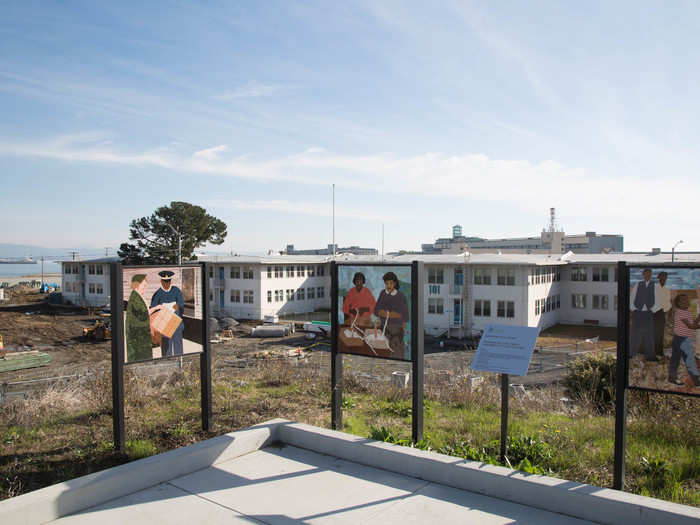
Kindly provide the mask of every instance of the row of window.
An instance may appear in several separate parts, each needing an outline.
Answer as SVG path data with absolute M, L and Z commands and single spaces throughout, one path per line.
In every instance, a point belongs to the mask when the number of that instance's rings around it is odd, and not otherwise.
M 267 303 L 273 303 L 273 292 L 274 294 L 274 302 L 283 302 L 286 297 L 286 301 L 294 301 L 296 296 L 296 301 L 307 300 L 305 299 L 312 300 L 318 298 L 325 298 L 325 287 L 309 287 L 304 288 L 281 290 L 267 290 Z
M 88 274 L 93 275 L 104 275 L 104 265 L 100 264 L 88 264 Z M 65 264 L 65 274 L 78 274 L 79 272 L 80 264 Z
M 609 282 L 610 276 L 609 267 L 595 266 L 591 268 L 591 280 L 594 282 Z M 570 271 L 570 280 L 580 282 L 588 280 L 588 268 L 581 266 L 571 266 Z M 618 271 L 616 266 L 613 273 L 614 282 L 617 282 L 618 278 Z
M 529 284 L 537 284 L 553 282 L 561 280 L 561 268 L 558 266 L 536 266 L 530 270 Z
M 267 265 L 267 278 L 271 278 L 294 277 L 296 272 L 296 277 L 304 277 L 325 276 L 325 267 L 322 265 L 288 265 L 284 266 L 280 265 L 271 266 Z
M 254 290 L 244 290 L 242 295 L 243 299 L 243 303 L 250 304 L 254 304 Z M 241 290 L 230 290 L 230 303 L 241 303 Z
M 102 284 L 98 283 L 88 283 L 88 294 L 102 294 L 104 293 L 103 286 Z M 75 286 L 79 283 L 74 283 Z
M 609 295 L 592 295 L 591 308 L 595 310 L 610 310 L 609 301 Z M 572 308 L 577 309 L 587 309 L 587 294 L 572 294 Z M 618 305 L 618 296 L 614 294 L 614 304 L 613 309 L 617 311 Z
M 502 286 L 515 286 L 515 269 L 510 268 L 498 268 L 496 272 L 496 284 Z M 474 278 L 473 280 L 475 285 L 492 285 L 492 270 L 489 268 L 474 268 Z
M 498 300 L 496 302 L 497 309 L 496 316 L 499 318 L 515 318 L 515 308 L 514 301 Z M 475 299 L 474 302 L 474 317 L 491 317 L 491 300 Z
M 560 296 L 559 294 L 545 298 L 535 300 L 535 315 L 539 315 L 558 309 L 560 309 L 561 305 L 560 300 Z

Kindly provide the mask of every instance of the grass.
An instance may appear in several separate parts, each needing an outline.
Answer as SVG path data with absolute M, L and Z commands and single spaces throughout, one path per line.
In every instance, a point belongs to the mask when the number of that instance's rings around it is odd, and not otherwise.
M 188 361 L 185 369 L 167 377 L 148 378 L 127 374 L 125 381 L 126 454 L 115 453 L 112 446 L 111 391 L 109 376 L 97 376 L 78 384 L 59 385 L 32 398 L 0 405 L 0 498 L 6 498 L 89 473 L 279 417 L 330 427 L 330 388 L 327 368 L 304 368 L 283 360 L 264 363 L 259 369 L 216 372 L 213 384 L 213 432 L 202 432 L 197 361 Z M 591 403 L 561 404 L 562 391 L 551 388 L 511 399 L 507 466 L 609 488 L 612 483 L 614 416 Z M 700 415 L 696 400 L 630 391 L 627 439 L 626 491 L 700 507 Z M 486 381 L 474 392 L 459 384 L 443 384 L 433 378 L 426 378 L 424 417 L 424 440 L 416 446 L 473 460 L 498 464 L 500 429 L 500 393 L 497 383 Z M 343 425 L 345 432 L 401 444 L 410 444 L 412 411 L 410 391 L 392 388 L 383 383 L 370 383 L 351 372 L 346 372 L 343 402 Z

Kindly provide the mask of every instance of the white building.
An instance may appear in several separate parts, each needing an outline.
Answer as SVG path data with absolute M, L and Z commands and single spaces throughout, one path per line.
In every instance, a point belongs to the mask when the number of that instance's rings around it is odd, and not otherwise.
M 109 305 L 110 299 L 110 263 L 119 261 L 118 257 L 106 257 L 102 258 L 79 261 L 62 261 L 62 295 L 64 303 L 87 306 L 98 306 Z
M 670 254 L 568 254 L 562 255 L 516 254 L 407 255 L 383 258 L 385 263 L 408 263 L 416 259 L 424 262 L 424 320 L 426 333 L 437 335 L 444 333 L 459 337 L 484 328 L 489 323 L 547 327 L 560 323 L 617 326 L 617 261 L 651 266 L 670 262 Z M 330 256 L 272 256 L 201 257 L 209 266 L 210 311 L 213 315 L 260 320 L 266 315 L 300 314 L 331 309 Z M 109 303 L 109 264 L 114 258 L 63 262 L 63 297 L 75 304 L 103 305 Z M 335 259 L 339 262 L 358 264 L 379 262 L 379 257 L 345 255 Z M 682 253 L 675 256 L 677 262 L 700 264 L 700 254 Z

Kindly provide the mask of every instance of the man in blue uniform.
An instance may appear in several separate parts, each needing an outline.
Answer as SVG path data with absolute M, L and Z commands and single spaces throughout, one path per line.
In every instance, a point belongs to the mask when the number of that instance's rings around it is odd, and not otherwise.
M 151 301 L 151 312 L 154 306 L 167 305 L 162 307 L 172 307 L 176 314 L 181 320 L 184 312 L 184 299 L 181 290 L 177 287 L 172 285 L 171 281 L 174 272 L 168 270 L 164 270 L 158 273 L 161 279 L 161 287 L 154 294 Z M 184 323 L 181 322 L 171 338 L 162 337 L 161 346 L 162 357 L 168 357 L 178 355 L 183 355 L 183 341 Z

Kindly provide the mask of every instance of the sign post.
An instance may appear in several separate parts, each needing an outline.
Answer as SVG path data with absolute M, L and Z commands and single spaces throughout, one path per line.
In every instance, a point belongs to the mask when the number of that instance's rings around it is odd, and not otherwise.
M 505 461 L 507 451 L 509 386 L 509 374 L 521 376 L 526 375 L 539 332 L 539 327 L 530 327 L 503 325 L 488 325 L 481 338 L 477 350 L 470 366 L 474 370 L 496 372 L 501 374 L 501 422 L 500 461 Z
M 123 454 L 125 450 L 124 409 L 124 391 L 123 380 L 124 358 L 123 310 L 122 287 L 122 272 L 121 263 L 110 263 L 111 325 L 111 336 L 112 364 L 113 439 L 115 451 Z

